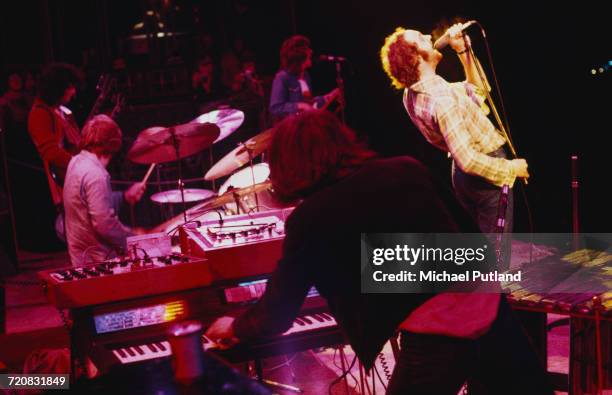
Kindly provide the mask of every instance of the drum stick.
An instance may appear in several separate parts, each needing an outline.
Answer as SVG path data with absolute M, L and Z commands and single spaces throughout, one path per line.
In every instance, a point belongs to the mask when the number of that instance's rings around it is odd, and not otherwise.
M 156 165 L 156 163 L 152 163 L 149 168 L 147 172 L 142 181 L 143 184 L 146 184 L 147 181 L 150 176 Z

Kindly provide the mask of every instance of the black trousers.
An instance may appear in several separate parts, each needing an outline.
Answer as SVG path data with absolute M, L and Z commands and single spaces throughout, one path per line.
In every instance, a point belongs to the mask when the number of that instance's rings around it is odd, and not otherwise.
M 476 340 L 453 338 L 445 336 L 417 334 L 403 331 L 401 338 L 401 351 L 387 391 L 387 395 L 456 395 L 464 383 L 468 382 L 470 394 L 486 395 L 549 395 L 553 394 L 544 369 L 541 365 L 526 336 L 503 295 L 497 317 L 489 331 L 484 335 Z
M 452 171 L 452 177 L 453 187 L 457 198 L 464 207 L 477 223 L 483 233 L 491 233 L 495 232 L 495 226 L 498 213 L 498 205 L 502 189 L 494 185 L 482 177 L 472 175 L 465 173 L 453 162 Z M 511 232 L 513 223 L 513 193 L 511 188 L 508 197 L 508 203 L 505 215 L 505 227 L 504 232 Z M 498 158 L 507 158 L 503 147 L 499 149 L 487 155 Z
M 501 195 L 501 188 L 494 185 L 482 177 L 472 175 L 465 173 L 453 162 L 452 171 L 452 181 L 455 194 L 458 200 L 478 225 L 482 233 L 487 234 L 491 241 L 492 245 L 496 246 L 496 223 L 498 216 L 498 208 Z M 502 237 L 500 247 L 502 256 L 499 262 L 499 269 L 506 270 L 510 267 L 511 255 L 511 238 L 510 234 L 513 228 L 513 211 L 514 205 L 513 190 L 509 189 L 507 207 L 504 215 L 505 219 L 504 233 L 509 235 Z M 503 147 L 497 150 L 487 155 L 498 158 L 507 158 Z

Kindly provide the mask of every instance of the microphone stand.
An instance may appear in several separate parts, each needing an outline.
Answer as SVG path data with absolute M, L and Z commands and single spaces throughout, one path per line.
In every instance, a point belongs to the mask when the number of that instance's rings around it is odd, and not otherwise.
M 495 225 L 496 239 L 495 249 L 496 251 L 496 267 L 504 270 L 508 270 L 510 257 L 505 255 L 509 252 L 506 244 L 511 242 L 506 239 L 507 235 L 505 234 L 506 220 L 506 212 L 508 204 L 509 186 L 505 183 L 501 189 L 500 197 L 498 203 L 498 211 Z
M 580 237 L 579 233 L 580 229 L 579 222 L 579 206 L 578 202 L 579 194 L 578 166 L 578 155 L 571 155 L 571 177 L 572 199 L 572 222 L 573 244 L 573 250 L 576 251 L 580 248 Z
M 336 75 L 336 83 L 340 91 L 339 104 L 340 102 L 340 119 L 343 124 L 347 123 L 346 122 L 345 117 L 345 112 L 344 108 L 345 106 L 344 83 L 341 70 L 341 61 L 337 60 L 335 61 Z
M 505 140 L 507 141 L 513 158 L 518 158 L 517 152 L 504 124 L 501 119 L 489 90 L 485 88 L 484 92 L 500 131 Z M 478 73 L 479 77 L 483 84 L 488 85 L 484 71 L 480 63 L 476 57 L 472 47 L 466 38 L 465 32 L 463 34 L 463 38 L 471 58 L 475 63 L 476 69 Z M 476 22 L 480 28 L 483 37 L 488 50 L 488 45 L 486 39 L 486 33 L 483 27 L 477 22 Z M 521 177 L 521 180 L 525 186 L 528 184 L 527 179 Z M 499 92 L 499 88 L 495 74 L 493 75 Z M 502 103 L 502 110 L 503 108 L 503 101 Z

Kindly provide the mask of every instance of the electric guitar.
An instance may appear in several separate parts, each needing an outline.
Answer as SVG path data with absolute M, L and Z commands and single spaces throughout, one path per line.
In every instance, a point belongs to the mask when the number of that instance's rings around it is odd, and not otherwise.
M 318 109 L 331 111 L 332 113 L 336 113 L 343 109 L 345 104 L 343 92 L 340 88 L 336 88 L 331 91 L 328 95 L 324 96 L 325 102 L 323 106 Z

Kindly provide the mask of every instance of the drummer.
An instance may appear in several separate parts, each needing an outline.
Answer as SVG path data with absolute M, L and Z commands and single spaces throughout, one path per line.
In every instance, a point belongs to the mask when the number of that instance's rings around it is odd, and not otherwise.
M 145 190 L 145 184 L 139 181 L 123 192 L 115 192 L 111 191 L 110 175 L 106 169 L 113 155 L 119 151 L 122 143 L 122 133 L 117 124 L 107 115 L 98 115 L 88 122 L 84 127 L 80 145 L 81 152 L 72 158 L 68 166 L 63 193 L 65 212 L 65 222 L 69 254 L 72 265 L 79 266 L 112 258 L 126 248 L 126 237 L 144 232 L 124 226 L 118 218 L 119 206 L 124 202 L 133 205 L 141 199 Z

